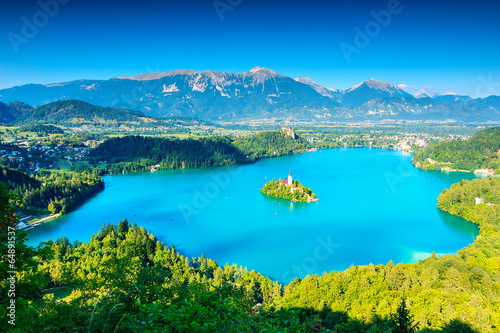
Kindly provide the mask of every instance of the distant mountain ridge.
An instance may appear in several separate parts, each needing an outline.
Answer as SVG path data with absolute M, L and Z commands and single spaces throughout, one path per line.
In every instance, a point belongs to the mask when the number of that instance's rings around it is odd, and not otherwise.
M 9 123 L 13 122 L 17 119 L 22 116 L 26 113 L 30 112 L 33 108 L 32 106 L 19 102 L 10 102 L 6 104 L 1 102 L 0 103 L 0 123 Z
M 341 104 L 350 107 L 358 107 L 374 99 L 381 98 L 406 97 L 413 97 L 408 93 L 391 83 L 378 80 L 373 78 L 354 86 L 343 94 L 340 99 Z
M 99 106 L 141 111 L 150 116 L 161 117 L 194 117 L 211 121 L 230 121 L 254 119 L 281 119 L 301 121 L 339 121 L 385 119 L 414 120 L 428 120 L 500 121 L 500 97 L 494 96 L 484 99 L 473 99 L 467 96 L 444 95 L 440 96 L 427 90 L 421 91 L 418 99 L 391 83 L 373 79 L 367 80 L 348 89 L 339 90 L 323 86 L 308 78 L 293 79 L 265 67 L 257 67 L 242 73 L 232 73 L 209 71 L 177 70 L 163 73 L 141 74 L 131 77 L 123 77 L 106 80 L 80 80 L 62 83 L 46 84 L 31 84 L 0 90 L 0 102 L 18 101 L 33 105 L 41 105 L 62 100 L 80 100 Z M 13 119 L 5 109 L 2 113 L 6 119 Z
M 425 88 L 422 89 L 414 95 L 417 98 L 433 98 L 439 96 L 441 96 L 441 94 L 431 91 Z
M 5 104 L 0 101 L 0 123 L 21 125 L 30 124 L 36 127 L 35 123 L 40 124 L 49 124 L 75 126 L 94 124 L 125 124 L 142 126 L 146 124 L 185 126 L 201 125 L 210 126 L 217 126 L 217 125 L 192 117 L 180 117 L 160 118 L 149 116 L 140 111 L 96 106 L 80 100 L 63 100 L 35 107 L 19 102 L 12 102 Z
M 16 121 L 20 123 L 38 122 L 40 121 L 59 124 L 64 123 L 96 123 L 104 121 L 111 122 L 138 122 L 142 120 L 146 120 L 155 121 L 153 119 L 143 113 L 144 112 L 97 106 L 78 100 L 65 100 L 51 103 L 34 108 L 31 112 L 25 114 L 17 119 Z
M 33 107 L 29 105 L 18 102 L 4 104 L 0 102 L 0 122 L 21 124 L 41 122 L 44 123 L 61 124 L 72 123 L 76 124 L 108 122 L 153 122 L 157 120 L 143 113 L 144 112 L 96 106 L 79 100 L 65 100 L 51 103 L 37 107 Z

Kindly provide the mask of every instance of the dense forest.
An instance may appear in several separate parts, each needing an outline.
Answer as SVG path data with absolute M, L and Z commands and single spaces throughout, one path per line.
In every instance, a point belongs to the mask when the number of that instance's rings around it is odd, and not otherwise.
M 106 162 L 105 169 L 110 173 L 147 171 L 153 166 L 158 169 L 198 168 L 248 163 L 253 162 L 261 158 L 285 155 L 304 150 L 313 147 L 309 143 L 298 136 L 294 139 L 279 131 L 260 132 L 254 136 L 239 138 L 232 141 L 227 137 L 211 137 L 196 139 L 185 139 L 132 136 L 109 139 L 90 152 L 90 158 L 92 163 Z
M 0 182 L 6 184 L 8 188 L 22 199 L 24 209 L 36 209 L 49 210 L 52 214 L 61 213 L 63 214 L 72 209 L 84 199 L 104 189 L 104 181 L 97 175 L 85 172 L 79 173 L 50 173 L 46 172 L 32 177 L 22 172 L 4 167 L 0 164 Z
M 282 199 L 286 199 L 296 201 L 307 202 L 309 197 L 313 199 L 316 198 L 316 194 L 312 192 L 310 188 L 304 186 L 297 180 L 292 181 L 293 187 L 297 189 L 292 193 L 291 188 L 281 183 L 281 179 L 277 180 L 273 180 L 265 184 L 260 191 L 265 194 L 274 197 Z
M 13 190 L 19 194 L 24 192 L 26 190 L 37 189 L 42 185 L 39 181 L 23 172 L 14 169 L 8 168 L 0 164 L 0 183 L 4 183 L 9 189 Z
M 32 106 L 19 102 L 14 102 L 4 103 L 0 102 L 0 122 L 5 124 L 13 122 L 18 118 L 25 114 L 30 112 L 33 108 Z
M 253 271 L 234 265 L 220 266 L 209 258 L 186 258 L 172 246 L 167 247 L 143 228 L 123 220 L 116 226 L 107 224 L 87 243 L 76 242 L 72 244 L 65 238 L 47 242 L 36 248 L 25 246 L 25 232 L 17 232 L 16 261 L 17 268 L 16 295 L 16 325 L 11 332 L 59 332 L 63 331 L 86 332 L 118 331 L 123 332 L 338 332 L 494 332 L 500 323 L 500 310 L 497 306 L 500 289 L 499 276 L 500 253 L 497 215 L 499 206 L 484 203 L 474 215 L 473 221 L 480 225 L 481 234 L 476 242 L 458 253 L 437 258 L 434 253 L 429 259 L 412 265 L 394 264 L 353 267 L 343 272 L 336 272 L 296 279 L 285 287 Z M 460 210 L 477 209 L 472 203 L 474 194 L 463 198 L 460 193 L 471 190 L 499 200 L 500 182 L 497 178 L 457 184 L 440 196 L 440 205 Z M 15 198 L 0 184 L 0 204 L 3 228 L 15 222 L 13 202 Z M 1 269 L 0 292 L 7 296 L 7 269 Z M 8 297 L 1 297 L 0 315 L 6 319 Z M 1 251 L 0 266 L 8 263 L 7 251 Z M 6 249 L 6 237 L 2 233 L 1 246 Z M 63 300 L 55 299 L 54 294 L 65 294 Z
M 91 152 L 90 156 L 95 163 L 99 161 L 105 161 L 109 164 L 107 168 L 110 173 L 123 172 L 132 172 L 149 170 L 151 166 L 159 165 L 158 169 L 196 168 L 228 165 L 246 162 L 246 158 L 237 148 L 233 146 L 228 138 L 222 137 L 213 137 L 197 139 L 189 139 L 183 140 L 175 139 L 134 136 L 129 136 L 125 137 L 108 139 Z
M 479 169 L 489 169 L 500 170 L 500 126 L 479 131 L 467 140 L 437 143 L 432 144 L 417 152 L 413 160 L 414 164 L 425 169 L 430 169 L 439 170 L 443 167 L 448 167 L 452 169 L 466 170 L 473 171 Z M 431 158 L 432 162 L 427 159 Z
M 262 158 L 266 158 L 287 155 L 313 148 L 314 146 L 295 133 L 295 139 L 290 136 L 286 135 L 281 131 L 264 131 L 248 137 L 242 137 L 234 141 L 234 145 L 244 154 L 248 157 L 251 162 Z
M 18 132 L 35 132 L 39 134 L 39 135 L 56 134 L 64 134 L 64 131 L 58 127 L 51 125 L 47 125 L 35 123 L 33 123 L 29 124 L 23 125 L 19 127 Z
M 47 209 L 53 214 L 59 213 L 63 214 L 71 210 L 83 200 L 104 189 L 104 183 L 103 179 L 96 175 L 86 172 L 78 173 L 74 172 L 72 173 L 49 173 L 38 175 L 35 178 L 43 185 L 39 188 L 34 190 L 28 190 L 24 192 L 22 196 L 24 201 L 25 206 L 43 209 Z

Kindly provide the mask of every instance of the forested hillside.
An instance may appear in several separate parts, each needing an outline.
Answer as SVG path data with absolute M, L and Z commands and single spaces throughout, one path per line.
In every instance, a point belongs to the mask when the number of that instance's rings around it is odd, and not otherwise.
M 31 123 L 29 124 L 23 125 L 19 127 L 19 132 L 35 132 L 39 134 L 45 134 L 43 135 L 52 134 L 64 134 L 64 131 L 58 127 L 51 125 L 47 125 L 36 123 Z
M 133 172 L 149 170 L 152 165 L 160 169 L 197 168 L 249 163 L 265 157 L 273 157 L 291 154 L 313 147 L 308 142 L 298 136 L 294 139 L 279 131 L 258 132 L 255 136 L 239 138 L 232 141 L 226 137 L 213 137 L 181 140 L 173 138 L 166 138 L 130 136 L 108 139 L 89 154 L 93 163 L 104 162 L 108 164 L 105 168 L 109 173 L 126 172 Z
M 109 164 L 107 168 L 109 172 L 114 173 L 123 171 L 128 172 L 142 171 L 149 170 L 150 166 L 159 165 L 160 169 L 194 168 L 218 166 L 228 165 L 247 162 L 245 156 L 235 147 L 231 143 L 230 139 L 219 137 L 213 137 L 197 139 L 188 139 L 184 140 L 164 138 L 159 138 L 135 136 L 129 136 L 125 137 L 108 139 L 91 152 L 90 156 L 96 162 L 101 161 L 105 161 Z
M 281 131 L 264 131 L 248 137 L 243 137 L 234 141 L 234 145 L 244 154 L 249 157 L 250 160 L 254 161 L 262 158 L 273 157 L 292 154 L 295 152 L 303 151 L 314 147 L 313 145 L 296 134 L 294 138 L 285 134 Z
M 4 103 L 0 102 L 0 123 L 9 123 L 13 122 L 18 118 L 31 111 L 33 108 L 32 106 L 19 102 L 14 102 Z
M 97 175 L 85 172 L 79 173 L 63 173 L 59 174 L 53 173 L 44 173 L 32 177 L 22 172 L 4 167 L 0 164 L 0 183 L 4 183 L 13 193 L 18 195 L 23 200 L 23 209 L 40 209 L 50 211 L 52 214 L 68 212 L 84 199 L 103 189 L 104 189 L 104 181 Z
M 104 189 L 104 180 L 97 175 L 85 172 L 79 173 L 63 173 L 59 174 L 53 173 L 42 174 L 36 176 L 36 180 L 43 184 L 37 189 L 27 191 L 19 193 L 23 197 L 25 206 L 34 208 L 47 209 L 53 214 L 60 213 L 64 214 L 73 209 L 79 203 L 83 200 Z
M 14 190 L 18 193 L 23 193 L 27 190 L 38 189 L 41 185 L 41 183 L 35 179 L 24 173 L 13 169 L 8 168 L 0 164 L 0 183 L 6 184 L 9 189 Z
M 419 165 L 426 169 L 441 169 L 441 167 L 447 166 L 453 169 L 467 170 L 472 171 L 479 169 L 489 169 L 500 170 L 500 126 L 479 131 L 473 135 L 470 139 L 463 141 L 457 141 L 432 144 L 416 153 L 413 160 L 414 164 Z M 428 158 L 432 159 L 435 163 L 431 163 Z
M 65 100 L 51 103 L 34 108 L 31 112 L 26 113 L 14 121 L 20 123 L 43 122 L 62 125 L 63 124 L 75 124 L 107 122 L 113 121 L 118 122 L 139 122 L 144 120 L 153 121 L 154 118 L 147 116 L 142 112 L 129 110 L 106 107 L 97 106 L 78 100 Z

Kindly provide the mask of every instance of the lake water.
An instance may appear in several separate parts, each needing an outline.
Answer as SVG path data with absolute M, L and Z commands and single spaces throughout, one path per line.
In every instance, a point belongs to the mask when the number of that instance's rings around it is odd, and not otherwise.
M 174 244 L 177 250 L 190 257 L 205 255 L 222 265 L 235 263 L 286 283 L 297 277 L 303 277 L 310 273 L 347 269 L 351 265 L 384 264 L 389 261 L 411 263 L 428 257 L 433 250 L 438 254 L 453 253 L 472 242 L 478 234 L 478 227 L 464 220 L 441 212 L 436 208 L 437 198 L 442 190 L 463 179 L 474 179 L 474 174 L 425 171 L 414 168 L 411 163 L 411 155 L 396 151 L 363 148 L 359 149 L 333 149 L 264 160 L 250 165 L 200 169 L 163 171 L 109 176 L 105 177 L 106 188 L 73 212 L 33 230 L 29 236 L 31 245 L 50 239 L 67 236 L 71 242 L 77 240 L 85 242 L 107 222 L 117 223 L 124 218 L 143 226 L 166 244 Z M 268 180 L 286 177 L 291 169 L 294 178 L 312 189 L 320 200 L 318 203 L 294 203 L 265 196 L 258 191 Z

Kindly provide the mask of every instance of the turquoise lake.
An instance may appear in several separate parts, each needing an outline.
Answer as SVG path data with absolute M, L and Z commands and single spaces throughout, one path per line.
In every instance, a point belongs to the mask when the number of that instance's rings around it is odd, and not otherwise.
M 333 149 L 263 160 L 251 165 L 185 170 L 178 170 L 105 176 L 106 189 L 88 200 L 75 211 L 33 230 L 29 236 L 31 246 L 46 240 L 67 236 L 71 242 L 78 240 L 85 242 L 106 223 L 111 222 L 116 225 L 123 217 L 144 227 L 167 245 L 174 244 L 177 250 L 188 257 L 197 257 L 202 254 L 217 261 L 221 265 L 228 263 L 246 267 L 285 283 L 311 273 L 320 274 L 334 270 L 343 270 L 352 265 L 385 264 L 389 261 L 411 263 L 426 258 L 434 251 L 438 254 L 454 253 L 472 242 L 479 233 L 476 226 L 464 220 L 439 211 L 436 207 L 437 198 L 442 190 L 463 179 L 474 179 L 474 174 L 418 170 L 411 165 L 411 155 L 396 151 L 363 148 L 359 149 Z M 294 178 L 312 189 L 320 200 L 316 203 L 294 203 L 265 196 L 258 191 L 268 180 L 286 177 L 291 169 Z

